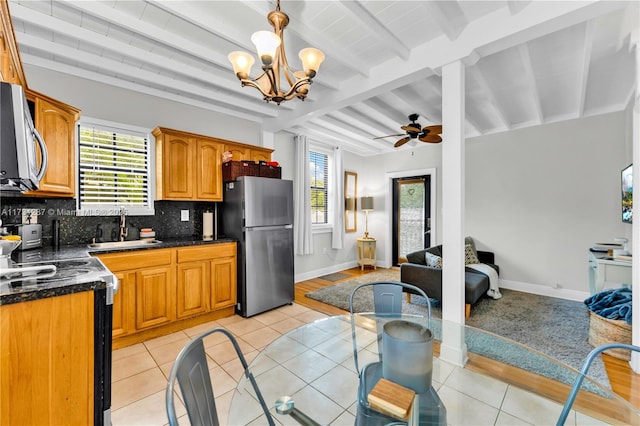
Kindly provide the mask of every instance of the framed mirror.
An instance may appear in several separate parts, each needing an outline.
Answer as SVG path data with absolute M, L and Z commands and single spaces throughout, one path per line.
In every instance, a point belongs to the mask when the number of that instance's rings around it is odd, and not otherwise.
M 345 209 L 344 212 L 345 232 L 357 232 L 357 173 L 345 171 L 344 182 Z

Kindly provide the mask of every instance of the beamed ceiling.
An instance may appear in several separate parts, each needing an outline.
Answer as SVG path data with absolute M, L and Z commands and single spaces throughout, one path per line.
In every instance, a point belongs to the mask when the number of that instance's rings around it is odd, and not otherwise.
M 266 0 L 202 1 L 57 1 L 9 0 L 10 8 L 23 63 L 259 122 L 265 132 L 285 131 L 309 135 L 314 140 L 337 144 L 358 155 L 374 155 L 412 146 L 415 142 L 393 149 L 398 137 L 379 139 L 373 137 L 401 133 L 400 126 L 408 124 L 408 114 L 419 113 L 421 126 L 442 123 L 442 66 L 460 59 L 466 64 L 466 136 L 472 137 L 626 109 L 633 101 L 635 90 L 635 44 L 640 10 L 638 1 L 477 1 L 281 0 L 281 8 L 292 20 L 284 33 L 287 54 L 293 68 L 300 69 L 297 52 L 308 45 L 319 48 L 327 55 L 304 103 L 297 99 L 278 105 L 265 103 L 257 89 L 241 87 L 226 57 L 233 50 L 255 52 L 249 38 L 254 31 L 271 29 L 265 17 L 276 3 Z M 253 78 L 259 68 L 254 64 Z

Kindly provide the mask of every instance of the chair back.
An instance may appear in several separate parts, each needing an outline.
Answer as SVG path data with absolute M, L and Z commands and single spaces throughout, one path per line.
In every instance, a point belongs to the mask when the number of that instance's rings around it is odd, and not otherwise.
M 359 368 L 353 305 L 354 296 L 359 290 L 365 287 L 373 286 L 374 306 L 374 313 L 378 316 L 400 316 L 402 313 L 402 292 L 403 288 L 411 289 L 426 299 L 428 312 L 428 323 L 427 328 L 430 329 L 431 309 L 430 300 L 423 290 L 415 286 L 409 284 L 398 282 L 373 282 L 358 285 L 351 293 L 349 303 L 351 321 L 354 361 L 357 374 L 361 376 L 361 371 Z M 381 348 L 382 338 L 382 330 L 378 329 L 377 333 L 379 360 L 382 361 L 382 352 Z
M 204 348 L 203 339 L 212 333 L 219 332 L 224 334 L 232 343 L 244 369 L 244 373 L 249 379 L 270 426 L 275 426 L 274 421 L 244 357 L 234 336 L 224 328 L 214 328 L 197 336 L 185 346 L 177 356 L 169 375 L 165 398 L 167 414 L 170 426 L 178 426 L 178 421 L 175 409 L 175 400 L 174 384 L 177 379 L 191 426 L 219 426 L 219 423 L 206 355 Z

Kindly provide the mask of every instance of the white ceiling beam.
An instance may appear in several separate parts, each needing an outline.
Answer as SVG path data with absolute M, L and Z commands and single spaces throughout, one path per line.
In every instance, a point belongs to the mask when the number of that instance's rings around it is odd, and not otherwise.
M 273 111 L 264 107 L 256 107 L 255 103 L 243 100 L 235 96 L 231 96 L 217 91 L 213 91 L 200 86 L 179 81 L 173 78 L 164 76 L 107 58 L 94 55 L 90 53 L 44 40 L 24 33 L 18 33 L 17 37 L 20 44 L 35 49 L 45 51 L 64 58 L 103 69 L 105 74 L 118 74 L 132 76 L 136 79 L 148 81 L 171 88 L 171 91 L 181 91 L 192 96 L 201 97 L 207 97 L 218 103 L 223 103 L 233 109 L 247 110 L 258 113 L 273 115 Z
M 534 115 L 537 120 L 537 124 L 541 124 L 544 123 L 544 115 L 542 108 L 539 90 L 537 85 L 536 78 L 528 46 L 525 42 L 524 44 L 518 46 L 518 50 L 525 73 L 525 78 L 528 88 L 528 94 L 527 98 L 531 101 L 534 111 Z
M 298 37 L 312 45 L 325 53 L 332 52 L 325 60 L 334 61 L 364 77 L 369 77 L 369 65 L 364 61 L 356 57 L 340 45 L 331 41 L 326 35 L 310 27 L 299 20 L 295 19 L 291 19 L 287 27 L 287 32 L 291 31 Z M 264 7 L 262 3 L 259 4 L 254 1 L 239 0 L 245 5 L 266 17 L 270 11 L 268 7 Z
M 104 74 L 86 70 L 81 70 L 76 67 L 45 59 L 26 53 L 21 53 L 21 58 L 24 64 L 73 76 L 140 93 L 152 96 L 219 113 L 229 115 L 230 111 L 228 107 L 217 104 L 197 100 L 191 97 L 179 95 L 117 78 L 108 76 Z M 259 122 L 264 118 L 253 113 L 247 113 L 240 111 L 234 111 L 233 116 L 255 122 Z
M 382 23 L 358 1 L 350 0 L 340 0 L 340 3 L 351 13 L 353 17 L 362 22 L 372 36 L 376 37 L 380 43 L 385 45 L 399 56 L 403 60 L 409 60 L 410 49 L 391 31 Z
M 164 29 L 132 17 L 113 8 L 106 5 L 105 3 L 96 1 L 81 1 L 59 0 L 65 2 L 65 4 L 84 13 L 109 22 L 114 25 L 144 36 L 158 43 L 194 56 L 212 64 L 214 64 L 223 69 L 228 69 L 230 74 L 233 75 L 232 67 L 226 56 L 173 33 L 169 33 Z
M 419 3 L 424 7 L 427 13 L 432 19 L 434 23 L 445 35 L 450 41 L 455 40 L 462 32 L 468 24 L 468 21 L 461 7 L 456 3 L 450 2 L 449 7 L 455 6 L 457 12 L 456 16 L 451 16 L 443 10 L 439 2 L 433 1 L 420 1 Z
M 372 135 L 372 137 L 376 137 L 385 134 L 388 130 L 386 126 L 369 116 L 362 113 L 358 110 L 352 107 L 349 107 L 337 110 L 329 114 L 329 115 Z
M 324 114 L 330 111 L 377 96 L 395 88 L 421 80 L 433 74 L 444 65 L 467 58 L 473 53 L 480 53 L 484 56 L 501 51 L 624 7 L 623 2 L 610 2 L 593 0 L 577 2 L 533 2 L 526 8 L 516 15 L 509 15 L 507 8 L 503 8 L 470 23 L 455 41 L 440 37 L 413 49 L 409 61 L 401 61 L 396 58 L 374 66 L 370 71 L 370 78 L 365 81 L 361 79 L 349 79 L 341 90 L 319 99 L 312 109 L 304 105 L 290 112 L 281 114 L 278 118 L 265 120 L 262 130 L 279 131 L 300 123 L 318 114 Z
M 217 86 L 224 90 L 239 94 L 241 98 L 236 98 L 237 106 L 244 109 L 248 109 L 264 115 L 273 117 L 278 114 L 273 108 L 269 108 L 263 104 L 242 99 L 248 95 L 246 89 L 242 88 L 235 77 L 224 78 L 218 75 L 214 76 L 210 73 L 151 52 L 133 46 L 68 23 L 48 15 L 40 15 L 37 20 L 37 25 L 47 29 L 55 28 L 56 32 L 59 32 L 87 43 L 93 44 L 100 48 L 113 51 L 138 61 L 143 61 L 154 67 L 162 68 L 172 73 L 179 73 L 191 79 L 199 80 L 206 84 Z M 33 10 L 17 4 L 12 6 L 12 17 L 19 21 L 26 21 L 33 17 Z M 16 36 L 21 43 L 25 42 L 27 35 L 17 31 Z M 94 65 L 100 63 L 101 57 L 97 56 Z M 231 102 L 232 98 L 225 94 L 221 96 L 228 98 L 227 103 Z
M 325 143 L 332 141 L 336 143 L 344 149 L 359 155 L 371 154 L 380 152 L 380 151 L 370 146 L 365 145 L 361 143 L 355 143 L 347 138 L 346 138 L 339 132 L 334 131 L 314 123 L 306 123 L 302 129 L 302 133 L 309 135 L 323 136 Z M 318 141 L 322 142 L 323 138 Z
M 314 121 L 317 124 L 331 130 L 343 132 L 345 136 L 368 146 L 373 145 L 377 145 L 381 148 L 386 146 L 385 142 L 378 139 L 374 140 L 375 135 L 372 134 L 370 129 L 361 130 L 355 129 L 353 125 L 348 122 L 342 121 L 332 115 L 326 115 Z
M 584 113 L 588 84 L 591 61 L 591 55 L 593 50 L 594 34 L 594 25 L 592 20 L 585 23 L 585 34 L 582 55 L 582 59 L 577 68 L 578 77 L 576 79 L 578 94 L 577 104 L 576 106 L 578 111 L 577 116 L 582 117 Z
M 397 121 L 391 118 L 386 112 L 382 112 L 377 108 L 375 108 L 366 102 L 362 102 L 356 104 L 351 107 L 359 113 L 369 117 L 383 127 L 379 134 L 375 137 L 384 136 L 388 134 L 397 134 L 402 132 Z

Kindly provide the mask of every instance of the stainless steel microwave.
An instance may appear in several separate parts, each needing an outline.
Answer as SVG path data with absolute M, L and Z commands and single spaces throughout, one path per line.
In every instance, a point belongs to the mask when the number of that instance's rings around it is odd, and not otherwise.
M 28 106 L 23 88 L 19 85 L 0 82 L 0 191 L 24 191 L 38 189 L 47 167 L 47 150 L 43 139 L 35 128 Z M 37 155 L 39 151 L 40 156 L 39 167 Z M 35 149 L 38 143 L 39 150 Z

